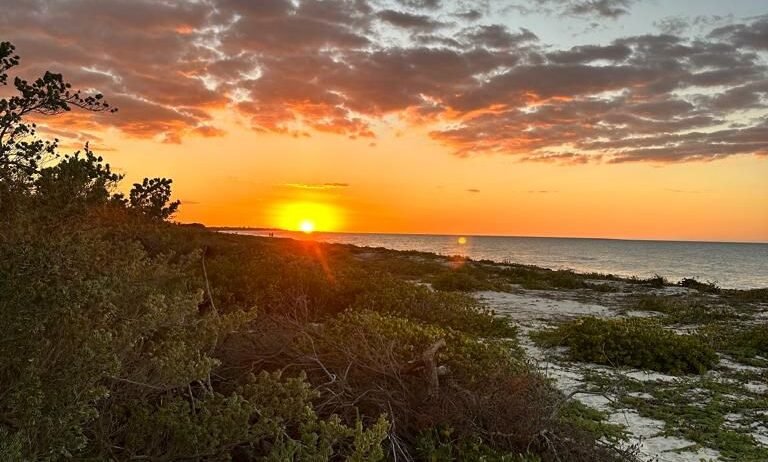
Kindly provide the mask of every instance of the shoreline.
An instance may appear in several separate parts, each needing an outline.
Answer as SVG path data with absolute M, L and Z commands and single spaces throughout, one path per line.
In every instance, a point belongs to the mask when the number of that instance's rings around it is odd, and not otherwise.
M 663 278 L 665 285 L 678 285 L 685 280 L 694 281 L 698 283 L 713 285 L 724 290 L 757 290 L 768 289 L 768 284 L 748 286 L 744 285 L 734 286 L 721 285 L 718 281 L 700 277 L 695 274 L 685 274 L 674 280 L 658 272 L 648 272 L 644 275 L 629 271 L 615 271 L 611 272 L 592 270 L 585 266 L 575 267 L 566 265 L 556 266 L 543 265 L 534 263 L 509 261 L 505 259 L 496 259 L 480 258 L 470 255 L 444 253 L 421 249 L 413 249 L 395 248 L 379 245 L 370 245 L 354 242 L 329 241 L 315 238 L 324 234 L 358 236 L 358 233 L 314 233 L 310 235 L 305 235 L 300 232 L 273 230 L 227 230 L 214 231 L 217 232 L 263 238 L 316 242 L 328 245 L 347 245 L 374 250 L 381 249 L 399 252 L 416 252 L 444 258 L 463 258 L 480 263 L 521 266 L 548 271 L 567 271 L 583 277 L 596 277 L 604 279 L 618 279 L 636 282 L 641 282 L 645 280 Z M 679 243 L 674 241 L 628 241 L 607 239 L 608 241 L 627 242 L 639 242 L 656 243 L 660 242 Z M 255 234 L 247 231 L 269 232 L 274 231 L 284 233 L 283 235 L 273 235 Z M 717 245 L 721 243 L 707 242 L 679 241 L 683 244 L 708 244 Z M 765 246 L 768 250 L 768 244 L 754 243 L 722 243 L 739 245 L 743 244 Z M 417 235 L 421 237 L 456 237 L 451 235 Z M 551 239 L 578 240 L 582 238 L 533 238 L 537 239 Z M 453 247 L 466 252 L 467 247 Z M 393 234 L 385 236 L 411 236 Z M 374 237 L 380 234 L 369 234 Z
M 450 233 L 414 233 L 376 232 L 334 231 L 314 231 L 313 234 L 346 235 L 391 236 L 436 237 L 450 237 L 489 238 L 536 239 L 613 241 L 627 242 L 670 243 L 713 244 L 725 244 L 768 245 L 768 241 L 737 241 L 715 240 L 677 239 L 667 238 L 659 239 L 645 238 L 615 237 L 573 236 L 550 236 L 516 235 L 481 234 L 467 233 L 460 234 Z M 253 231 L 258 232 L 263 231 L 301 235 L 301 231 L 290 230 L 270 227 L 208 226 L 197 223 L 179 223 L 192 226 L 198 225 L 212 231 L 233 231 Z

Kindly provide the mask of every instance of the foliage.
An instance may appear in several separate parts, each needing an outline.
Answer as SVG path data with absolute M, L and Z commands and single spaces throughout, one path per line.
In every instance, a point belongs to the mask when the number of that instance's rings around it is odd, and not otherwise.
M 560 413 L 563 419 L 568 422 L 579 428 L 583 428 L 593 434 L 597 435 L 601 438 L 612 443 L 617 444 L 627 439 L 627 432 L 624 426 L 606 422 L 608 417 L 607 413 L 599 411 L 576 400 L 569 400 L 564 406 Z
M 216 392 L 193 401 L 183 396 L 173 396 L 158 405 L 133 406 L 126 424 L 125 457 L 133 459 L 170 460 L 184 459 L 228 460 L 232 454 L 248 460 L 330 460 L 335 458 L 352 461 L 375 461 L 384 458 L 381 444 L 390 425 L 383 416 L 369 429 L 364 429 L 358 420 L 356 427 L 346 427 L 336 416 L 326 420 L 320 419 L 312 408 L 312 400 L 316 395 L 302 378 L 282 379 L 279 373 L 270 374 L 263 372 L 257 376 L 250 375 L 239 389 L 228 396 Z
M 150 179 L 146 178 L 140 183 L 136 183 L 130 192 L 128 202 L 131 208 L 139 211 L 149 217 L 154 219 L 165 220 L 171 217 L 177 210 L 180 204 L 179 200 L 171 202 L 171 186 L 172 180 L 165 178 L 156 178 Z
M 14 78 L 13 85 L 17 94 L 0 99 L 0 213 L 8 214 L 17 209 L 31 206 L 24 199 L 31 194 L 42 201 L 33 205 L 63 206 L 67 208 L 124 200 L 121 194 L 112 195 L 112 189 L 122 177 L 111 171 L 109 164 L 102 164 L 102 158 L 94 155 L 86 143 L 82 158 L 78 152 L 71 156 L 62 157 L 58 150 L 58 140 L 49 141 L 37 137 L 37 125 L 26 121 L 31 116 L 54 116 L 77 109 L 93 112 L 117 112 L 100 94 L 86 95 L 73 89 L 61 74 L 48 72 L 31 83 L 18 77 Z M 130 194 L 130 206 L 146 214 L 164 219 L 170 217 L 178 207 L 178 202 L 170 202 L 170 180 L 155 177 L 136 184 Z M 8 42 L 0 42 L 0 85 L 7 85 L 8 71 L 19 64 L 20 58 L 14 54 L 15 47 Z
M 728 324 L 716 324 L 705 326 L 702 330 L 702 334 L 709 344 L 718 350 L 742 361 L 749 361 L 757 357 L 768 358 L 768 324 L 761 323 L 747 327 Z
M 447 291 L 452 291 L 467 292 L 493 289 L 493 285 L 480 279 L 474 275 L 466 271 L 448 271 L 436 277 L 432 282 L 432 287 L 438 290 Z
M 701 282 L 694 278 L 683 278 L 678 284 L 679 286 L 694 289 L 700 292 L 714 294 L 720 293 L 721 289 L 713 282 Z
M 674 374 L 691 373 L 702 373 L 714 366 L 718 360 L 716 352 L 696 335 L 680 335 L 665 329 L 656 320 L 641 318 L 615 319 L 604 319 L 588 317 L 564 323 L 554 330 L 537 332 L 534 336 L 535 340 L 546 346 L 568 346 L 568 356 L 574 360 L 585 361 L 614 366 L 628 366 Z
M 495 316 L 493 312 L 479 305 L 474 298 L 462 294 L 431 291 L 426 287 L 392 281 L 374 290 L 367 291 L 356 299 L 352 307 L 356 309 L 374 310 L 379 312 L 392 314 L 425 323 L 438 325 L 482 337 L 502 337 L 515 338 L 517 330 L 508 320 Z
M 519 265 L 510 265 L 500 272 L 510 283 L 522 285 L 523 288 L 537 290 L 560 289 L 576 289 L 586 287 L 582 277 L 569 270 L 550 270 Z
M 728 305 L 719 304 L 690 297 L 646 295 L 639 298 L 635 304 L 633 309 L 644 311 L 651 311 L 665 314 L 662 321 L 669 324 L 698 324 L 734 320 L 744 318 L 743 314 L 738 312 Z
M 522 454 L 507 453 L 490 448 L 478 439 L 458 439 L 453 436 L 453 430 L 449 428 L 434 428 L 417 436 L 416 453 L 419 460 L 434 462 L 461 460 L 480 460 L 490 462 L 541 462 L 541 458 L 531 453 Z

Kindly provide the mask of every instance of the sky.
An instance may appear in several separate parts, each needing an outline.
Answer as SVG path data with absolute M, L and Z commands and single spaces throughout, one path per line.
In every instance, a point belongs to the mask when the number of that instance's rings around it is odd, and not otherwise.
M 43 136 L 60 138 L 63 151 L 79 149 L 86 141 L 125 177 L 124 188 L 146 176 L 170 177 L 182 205 L 176 220 L 218 226 L 308 228 L 323 231 L 382 232 L 768 242 L 768 4 L 763 0 L 509 0 L 214 0 L 180 1 L 105 0 L 0 0 L 0 40 L 12 41 L 22 59 L 17 74 L 29 80 L 48 70 L 61 73 L 79 90 L 102 93 L 119 110 L 116 114 L 76 112 L 40 121 Z

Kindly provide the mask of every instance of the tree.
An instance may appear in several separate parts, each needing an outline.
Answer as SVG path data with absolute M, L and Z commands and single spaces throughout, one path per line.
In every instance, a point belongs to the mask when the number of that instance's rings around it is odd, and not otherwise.
M 141 212 L 151 218 L 163 220 L 170 218 L 177 210 L 180 204 L 180 200 L 170 202 L 172 180 L 165 178 L 145 178 L 142 182 L 134 184 L 130 192 L 128 206 Z
M 171 202 L 171 180 L 164 178 L 146 178 L 140 183 L 135 183 L 127 201 L 122 194 L 113 194 L 122 176 L 114 173 L 101 157 L 94 154 L 86 143 L 83 155 L 79 152 L 63 157 L 58 151 L 58 140 L 43 140 L 36 136 L 36 124 L 27 120 L 31 116 L 54 116 L 76 108 L 92 112 L 116 112 L 117 108 L 110 106 L 101 94 L 87 95 L 72 89 L 60 74 L 47 72 L 32 83 L 17 77 L 12 82 L 18 94 L 0 100 L 0 213 L 8 217 L 11 208 L 25 208 L 18 203 L 26 197 L 33 196 L 39 200 L 37 204 L 64 214 L 87 206 L 110 204 L 130 207 L 152 218 L 163 220 L 170 218 L 178 209 L 180 201 Z M 19 64 L 20 60 L 11 42 L 0 42 L 0 85 L 8 85 L 8 71 Z M 45 167 L 49 160 L 53 165 Z
M 93 112 L 116 112 L 118 109 L 112 107 L 103 99 L 103 95 L 99 94 L 85 96 L 79 91 L 71 90 L 71 84 L 65 82 L 61 74 L 46 72 L 43 76 L 31 83 L 18 77 L 14 78 L 13 84 L 18 94 L 7 98 L 0 99 L 0 179 L 6 180 L 16 178 L 33 178 L 39 171 L 41 162 L 46 156 L 57 157 L 56 149 L 58 140 L 48 141 L 36 138 L 36 124 L 25 121 L 27 117 L 35 115 L 51 116 L 70 111 L 74 108 L 78 108 Z M 15 48 L 10 42 L 0 42 L 0 85 L 7 85 L 8 71 L 19 64 L 20 60 L 19 56 L 14 54 Z

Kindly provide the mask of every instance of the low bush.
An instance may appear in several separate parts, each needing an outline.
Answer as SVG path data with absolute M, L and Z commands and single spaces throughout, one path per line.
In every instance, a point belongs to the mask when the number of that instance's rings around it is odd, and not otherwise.
M 746 361 L 761 357 L 768 360 L 768 324 L 763 324 L 765 323 L 746 327 L 729 324 L 717 325 L 715 324 L 706 326 L 701 330 L 703 335 L 714 348 L 733 357 L 738 360 Z
M 760 289 L 737 290 L 731 289 L 726 289 L 722 290 L 722 294 L 728 299 L 740 303 L 759 303 L 768 304 L 768 288 L 762 288 Z
M 713 282 L 701 282 L 694 278 L 684 278 L 678 282 L 679 286 L 696 290 L 703 293 L 716 294 L 720 293 L 721 289 Z
M 523 288 L 535 290 L 564 289 L 576 289 L 585 288 L 586 284 L 583 277 L 570 270 L 553 270 L 517 265 L 510 265 L 501 270 L 499 274 L 507 279 L 508 282 L 514 284 L 520 284 Z
M 224 364 L 241 364 L 245 371 L 255 368 L 283 370 L 287 373 L 305 373 L 320 395 L 315 407 L 322 416 L 338 414 L 346 425 L 358 416 L 377 416 L 385 412 L 392 425 L 386 445 L 390 458 L 426 460 L 473 460 L 485 454 L 488 460 L 518 460 L 529 451 L 544 460 L 595 461 L 621 460 L 611 456 L 609 450 L 597 443 L 599 436 L 560 417 L 556 410 L 563 396 L 543 379 L 531 372 L 514 342 L 506 339 L 481 339 L 457 330 L 372 311 L 348 311 L 324 323 L 303 327 L 283 318 L 261 319 L 248 342 L 241 336 L 225 347 Z M 433 438 L 437 429 L 450 429 L 450 438 Z M 362 423 L 373 424 L 365 417 Z
M 534 339 L 542 345 L 551 347 L 558 346 L 567 346 L 570 359 L 614 366 L 627 366 L 673 374 L 690 373 L 702 373 L 714 366 L 718 359 L 716 352 L 697 336 L 676 334 L 663 328 L 657 321 L 643 318 L 615 319 L 604 319 L 589 317 L 565 323 L 553 330 L 541 331 L 534 335 Z
M 739 313 L 728 305 L 709 303 L 687 297 L 673 296 L 646 295 L 639 298 L 633 307 L 638 310 L 658 312 L 664 314 L 663 321 L 669 324 L 700 324 L 723 321 L 735 320 L 745 316 Z
M 517 331 L 516 327 L 504 317 L 495 316 L 494 312 L 484 307 L 474 298 L 464 294 L 433 291 L 426 287 L 394 281 L 389 283 L 359 295 L 351 307 L 356 310 L 369 310 L 403 317 L 424 323 L 438 325 L 481 337 L 500 337 L 515 338 Z
M 382 441 L 386 438 L 390 423 L 382 416 L 368 429 L 364 428 L 358 419 L 353 427 L 344 426 L 336 415 L 324 420 L 319 418 L 313 408 L 312 400 L 318 395 L 302 377 L 284 380 L 279 373 L 270 374 L 263 372 L 258 375 L 249 375 L 241 386 L 229 395 L 213 392 L 191 401 L 182 395 L 169 396 L 156 404 L 143 404 L 131 406 L 124 429 L 124 441 L 117 440 L 120 444 L 120 455 L 131 460 L 229 460 L 234 454 L 238 460 L 328 460 L 377 461 L 383 459 Z
M 432 279 L 432 287 L 437 290 L 446 291 L 451 291 L 468 292 L 486 290 L 492 290 L 494 285 L 468 272 L 459 270 L 457 271 L 447 271 Z

